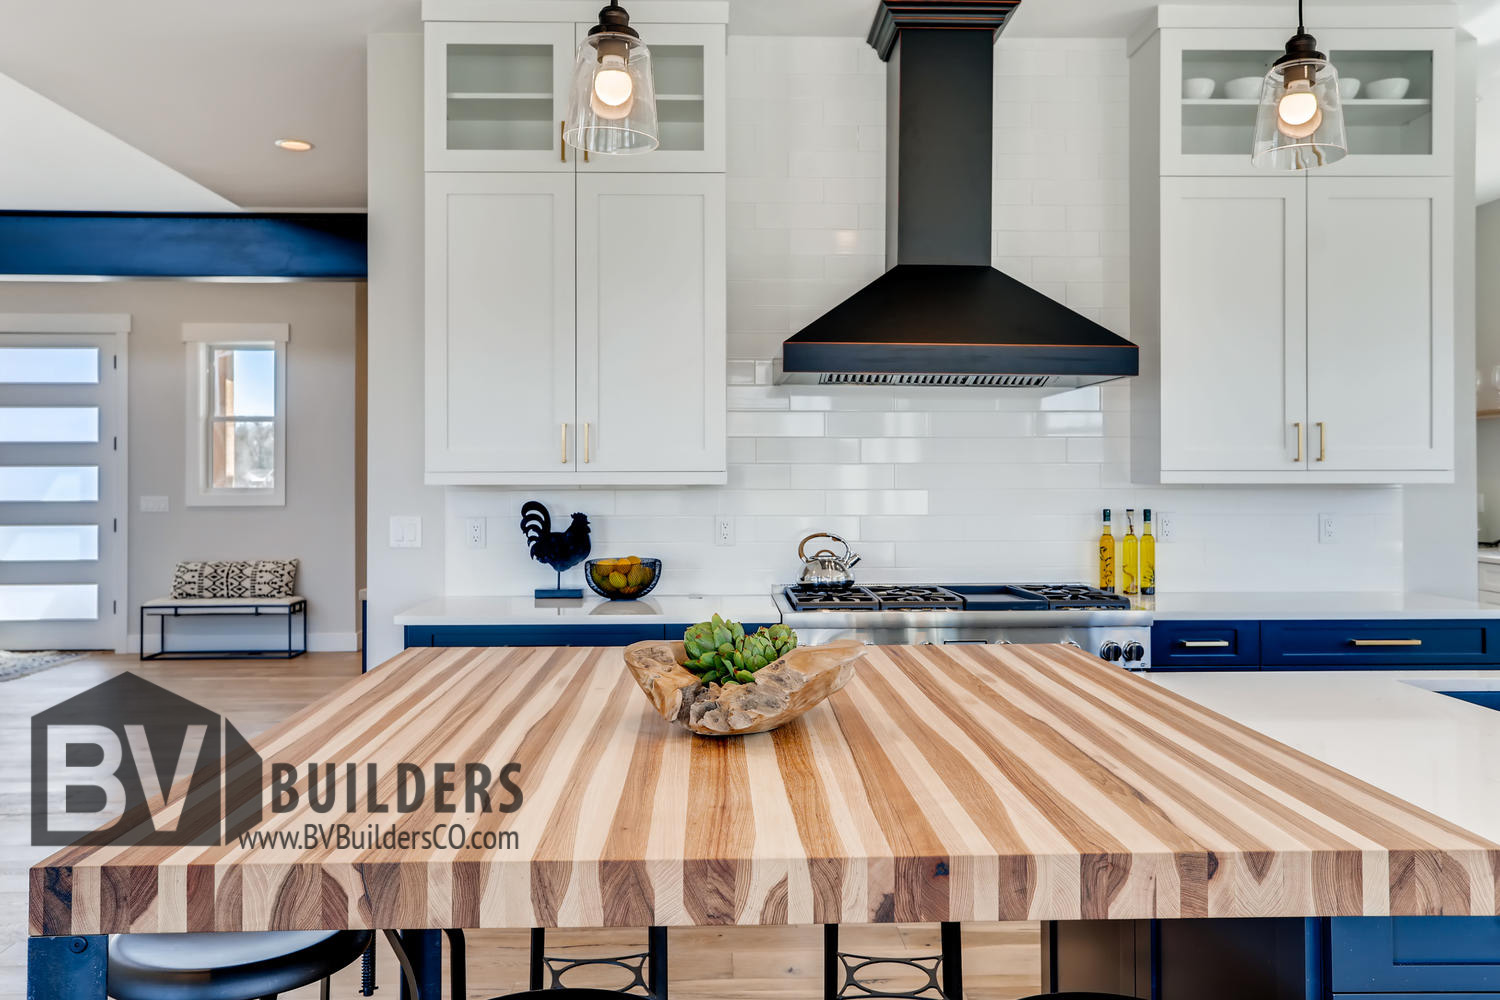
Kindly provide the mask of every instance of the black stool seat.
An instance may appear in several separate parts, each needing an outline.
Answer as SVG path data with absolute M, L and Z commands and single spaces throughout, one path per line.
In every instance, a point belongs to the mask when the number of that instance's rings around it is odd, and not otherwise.
M 109 939 L 108 952 L 107 994 L 117 1000 L 255 1000 L 305 986 L 333 974 L 359 958 L 371 939 L 371 931 L 315 931 L 311 932 L 242 932 L 114 935 Z

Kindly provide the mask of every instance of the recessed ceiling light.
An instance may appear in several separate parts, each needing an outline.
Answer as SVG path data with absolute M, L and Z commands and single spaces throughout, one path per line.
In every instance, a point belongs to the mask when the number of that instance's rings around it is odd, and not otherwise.
M 313 144 L 307 140 L 292 138 L 281 138 L 274 141 L 274 145 L 284 150 L 300 152 L 309 151 L 314 148 Z

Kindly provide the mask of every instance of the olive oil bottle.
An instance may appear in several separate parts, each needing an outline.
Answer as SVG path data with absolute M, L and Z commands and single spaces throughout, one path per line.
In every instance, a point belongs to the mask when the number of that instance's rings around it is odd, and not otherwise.
M 1156 592 L 1155 539 L 1152 533 L 1152 518 L 1150 509 L 1144 509 L 1143 532 L 1140 541 L 1140 591 L 1143 596 L 1153 596 Z
M 1134 531 L 1134 509 L 1126 509 L 1127 529 L 1122 541 L 1120 565 L 1120 573 L 1122 584 L 1122 593 L 1131 596 L 1139 594 L 1139 575 L 1140 571 L 1138 539 Z
M 1115 585 L 1116 542 L 1111 530 L 1111 511 L 1106 507 L 1103 511 L 1103 525 L 1098 547 L 1099 563 L 1099 586 L 1101 590 L 1113 592 Z

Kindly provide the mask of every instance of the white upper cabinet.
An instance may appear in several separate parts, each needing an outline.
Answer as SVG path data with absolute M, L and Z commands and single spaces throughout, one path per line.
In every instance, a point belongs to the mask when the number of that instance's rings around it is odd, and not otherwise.
M 1162 180 L 1162 211 L 1160 382 L 1167 387 L 1160 400 L 1161 470 L 1165 478 L 1202 472 L 1286 472 L 1299 467 L 1296 437 L 1306 426 L 1306 184 L 1301 178 L 1168 178 Z
M 1444 470 L 1453 468 L 1454 399 L 1453 294 L 1454 213 L 1451 181 L 1437 178 L 1355 179 L 1312 177 L 1308 186 L 1308 416 L 1312 430 L 1309 467 L 1314 476 L 1338 477 L 1370 470 Z
M 1359 80 L 1359 91 L 1342 102 L 1350 155 L 1326 169 L 1337 175 L 1451 175 L 1454 167 L 1454 36 L 1452 30 L 1424 28 L 1398 30 L 1320 27 L 1308 25 L 1337 71 L 1346 90 Z M 1160 52 L 1152 94 L 1159 94 L 1161 174 L 1169 175 L 1255 175 L 1261 172 L 1249 160 L 1261 79 L 1282 52 L 1294 26 L 1282 28 L 1164 28 L 1152 43 Z M 1396 79 L 1408 81 L 1401 97 L 1374 97 L 1369 84 Z M 1210 96 L 1204 97 L 1188 88 L 1211 86 Z
M 677 483 L 724 481 L 725 462 L 725 343 L 724 178 L 720 175 L 619 175 L 579 177 L 578 213 L 578 413 L 583 443 L 581 470 L 592 473 L 664 473 Z
M 714 0 L 641 0 L 629 4 L 635 26 L 651 49 L 662 145 L 648 154 L 586 157 L 563 142 L 574 53 L 598 14 L 599 0 L 426 0 L 426 22 L 426 482 L 435 485 L 618 486 L 723 484 L 726 480 L 725 24 L 728 4 Z
M 471 482 L 474 475 L 502 470 L 518 475 L 554 475 L 572 468 L 576 456 L 563 445 L 575 419 L 575 199 L 571 174 L 429 174 L 427 178 L 426 449 L 429 482 Z
M 1163 5 L 1131 42 L 1131 330 L 1141 349 L 1141 375 L 1132 384 L 1132 475 L 1137 481 L 1172 483 L 1384 484 L 1452 482 L 1454 473 L 1455 367 L 1455 32 L 1452 9 L 1323 7 L 1309 28 L 1338 70 L 1350 96 L 1343 102 L 1350 153 L 1329 167 L 1301 172 L 1259 170 L 1250 157 L 1261 80 L 1295 29 L 1277 11 L 1220 8 Z M 1372 82 L 1405 79 L 1405 93 L 1370 92 Z
M 650 49 L 657 96 L 660 146 L 652 152 L 634 155 L 592 156 L 563 144 L 575 52 L 594 22 L 496 22 L 443 21 L 427 23 L 425 31 L 426 165 L 427 171 L 469 171 L 722 172 L 725 168 L 726 40 L 724 23 L 633 23 Z
M 428 23 L 425 34 L 425 100 L 426 170 L 431 171 L 572 171 L 573 151 L 564 149 L 562 140 L 574 51 L 575 27 L 570 23 L 444 23 Z

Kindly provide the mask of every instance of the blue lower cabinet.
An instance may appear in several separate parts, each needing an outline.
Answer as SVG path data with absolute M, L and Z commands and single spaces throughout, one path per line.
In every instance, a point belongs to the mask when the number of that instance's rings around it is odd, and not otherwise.
M 1500 917 L 1399 917 L 1395 918 L 1336 918 L 1330 921 L 1329 963 L 1332 992 L 1350 999 L 1379 994 L 1384 1000 L 1452 993 L 1500 997 Z
M 1261 623 L 1256 621 L 1159 621 L 1153 624 L 1151 632 L 1151 664 L 1153 670 L 1256 670 L 1260 668 L 1260 637 Z
M 1357 669 L 1487 666 L 1500 663 L 1500 626 L 1485 620 L 1442 621 L 1407 619 L 1382 621 L 1263 622 L 1261 629 L 1261 655 L 1264 668 Z
M 432 646 L 447 647 L 470 646 L 621 646 L 645 640 L 662 640 L 666 634 L 662 625 L 565 626 L 506 625 L 502 626 L 406 626 L 404 644 L 408 647 Z M 673 635 L 680 638 L 680 631 Z
M 666 639 L 679 640 L 691 623 L 678 624 L 624 625 L 497 625 L 469 626 L 405 626 L 405 647 L 516 646 L 622 646 L 641 641 Z M 746 631 L 753 631 L 769 623 L 745 623 Z

